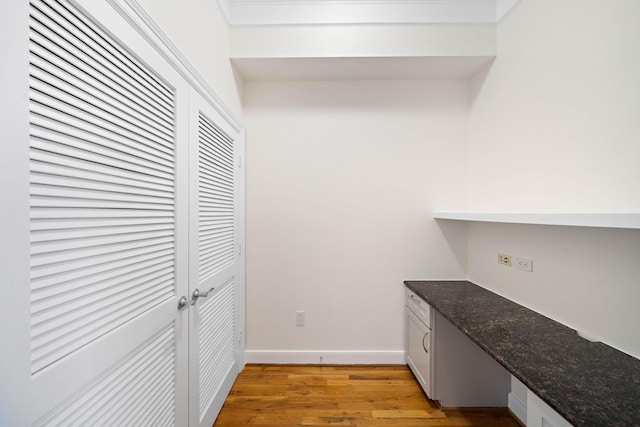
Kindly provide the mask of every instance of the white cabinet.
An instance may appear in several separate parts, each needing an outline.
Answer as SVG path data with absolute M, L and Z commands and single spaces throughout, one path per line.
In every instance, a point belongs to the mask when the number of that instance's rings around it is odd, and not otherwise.
M 408 288 L 406 294 L 406 361 L 418 381 L 429 398 L 440 401 L 441 405 L 447 407 L 507 407 L 510 373 L 473 342 L 461 331 Z
M 528 389 L 527 394 L 527 427 L 571 427 L 571 424 L 561 416 L 532 392 Z
M 434 398 L 433 394 L 432 355 L 431 349 L 433 336 L 430 327 L 432 323 L 431 313 L 431 309 L 429 305 L 407 289 L 406 316 L 406 361 L 412 371 L 428 397 Z

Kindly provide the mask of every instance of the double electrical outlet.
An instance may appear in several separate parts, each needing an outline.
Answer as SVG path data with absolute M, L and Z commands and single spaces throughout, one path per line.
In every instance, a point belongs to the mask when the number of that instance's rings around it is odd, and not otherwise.
M 529 259 L 514 257 L 513 262 L 518 269 L 529 272 L 533 272 L 533 261 Z M 498 262 L 506 266 L 512 266 L 512 259 L 511 255 L 502 253 L 498 253 Z

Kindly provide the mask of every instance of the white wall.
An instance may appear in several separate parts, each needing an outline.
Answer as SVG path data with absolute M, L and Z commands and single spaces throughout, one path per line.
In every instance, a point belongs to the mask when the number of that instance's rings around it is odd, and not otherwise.
M 242 120 L 241 94 L 242 82 L 235 74 L 229 60 L 229 28 L 221 9 L 216 0 L 136 0 L 144 9 L 178 49 L 194 67 L 237 118 Z
M 640 208 L 640 166 L 640 53 L 637 43 L 640 38 L 640 2 L 629 0 L 578 0 L 556 2 L 549 0 L 524 0 L 498 27 L 498 56 L 490 70 L 475 81 L 470 119 L 469 157 L 469 208 L 477 210 L 623 210 Z M 471 280 L 595 337 L 640 358 L 640 340 L 638 336 L 640 289 L 640 231 L 513 225 L 471 224 L 469 228 L 468 275 Z M 534 273 L 527 273 L 498 265 L 495 257 L 498 251 L 534 259 Z
M 233 58 L 332 58 L 355 57 L 423 57 L 494 56 L 496 47 L 496 29 L 489 25 L 310 25 L 308 26 L 262 26 L 232 27 L 231 32 L 231 53 Z
M 464 178 L 468 169 L 468 206 L 477 210 L 546 210 L 639 209 L 640 166 L 640 78 L 639 27 L 640 3 L 634 0 L 566 0 L 524 0 L 498 26 L 498 59 L 472 86 L 470 115 L 462 82 L 250 83 L 245 101 L 247 132 L 248 349 L 402 349 L 401 280 L 409 278 L 462 278 L 468 255 L 468 278 L 640 358 L 640 343 L 633 325 L 640 324 L 638 265 L 640 231 L 553 227 L 469 225 L 469 251 L 464 251 L 466 226 L 440 221 L 439 226 L 427 219 L 431 210 L 465 208 L 466 196 Z M 186 2 L 139 0 L 142 5 L 237 115 L 242 116 L 239 87 L 229 62 L 229 30 L 216 3 L 194 0 Z M 534 273 L 505 269 L 494 262 L 498 250 L 534 259 Z M 294 327 L 294 311 L 307 311 L 307 327 Z
M 480 76 L 470 123 L 470 208 L 479 209 L 543 210 L 548 209 L 619 209 L 639 207 L 640 157 L 640 51 L 636 42 L 640 39 L 640 2 L 632 0 L 576 0 L 557 2 L 550 0 L 523 0 L 498 27 L 498 55 L 485 81 Z
M 249 82 L 245 83 L 244 114 L 247 130 L 247 337 L 248 361 L 294 361 L 317 362 L 324 353 L 324 362 L 403 362 L 403 280 L 429 278 L 453 279 L 465 277 L 465 230 L 448 232 L 449 242 L 429 217 L 436 203 L 464 208 L 466 193 L 465 153 L 467 136 L 468 92 L 464 81 L 374 81 L 338 82 Z M 295 327 L 295 311 L 306 311 L 306 327 Z M 326 353 L 332 349 L 347 352 L 340 355 Z M 265 351 L 275 351 L 278 357 L 270 359 Z

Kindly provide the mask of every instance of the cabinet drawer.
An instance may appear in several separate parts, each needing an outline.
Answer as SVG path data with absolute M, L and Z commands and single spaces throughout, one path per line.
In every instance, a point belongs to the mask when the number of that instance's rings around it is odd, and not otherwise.
M 427 327 L 432 328 L 432 311 L 430 305 L 412 291 L 406 287 L 406 304 L 409 309 L 415 313 L 415 314 Z

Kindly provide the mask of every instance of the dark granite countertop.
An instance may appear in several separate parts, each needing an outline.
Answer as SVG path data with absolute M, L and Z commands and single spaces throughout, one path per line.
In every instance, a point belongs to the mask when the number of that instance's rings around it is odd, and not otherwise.
M 421 297 L 463 332 L 557 412 L 575 426 L 640 426 L 640 360 L 602 343 L 589 341 L 581 337 L 572 329 L 468 281 L 405 281 L 406 286 Z

